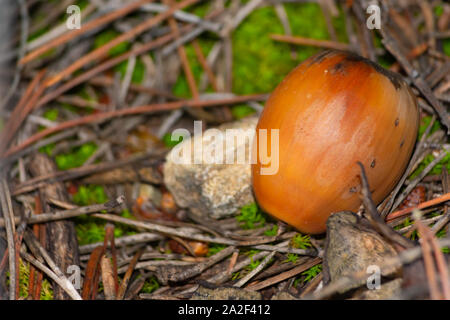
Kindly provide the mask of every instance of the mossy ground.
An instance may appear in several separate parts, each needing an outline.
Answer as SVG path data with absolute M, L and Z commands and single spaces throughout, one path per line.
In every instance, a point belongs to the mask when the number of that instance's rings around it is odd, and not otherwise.
M 297 56 L 294 60 L 291 55 L 292 46 L 271 40 L 269 36 L 273 34 L 284 34 L 282 26 L 273 7 L 268 6 L 257 9 L 251 14 L 246 19 L 232 34 L 233 60 L 233 68 L 232 89 L 235 94 L 270 93 L 288 72 L 301 62 L 320 50 L 312 47 L 298 46 L 294 48 Z M 326 23 L 319 5 L 311 3 L 284 4 L 294 36 L 295 35 L 317 39 L 329 39 Z M 97 149 L 95 143 L 90 142 L 63 154 L 53 155 L 60 170 L 64 170 L 81 166 Z M 104 222 L 93 218 L 85 217 L 76 219 L 79 244 L 84 244 L 103 240 L 104 232 Z M 80 186 L 77 193 L 73 196 L 73 200 L 80 205 L 105 202 L 106 198 L 103 188 L 99 186 Z M 203 71 L 196 58 L 192 45 L 186 44 L 186 49 L 189 62 L 195 78 L 198 84 Z M 185 76 L 181 73 L 173 88 L 173 93 L 180 97 L 187 98 L 191 96 Z M 214 35 L 205 34 L 199 40 L 203 53 L 207 55 L 217 39 Z M 340 41 L 347 42 L 342 12 L 339 17 L 333 19 L 333 23 Z M 115 37 L 118 33 L 108 30 L 97 35 L 94 42 L 94 47 L 98 47 Z M 144 77 L 145 69 L 142 62 L 138 57 L 132 79 L 133 83 L 141 83 Z M 247 105 L 239 105 L 232 108 L 232 113 L 235 118 L 241 118 L 253 112 Z M 110 50 L 109 55 L 115 56 L 128 50 L 131 46 L 130 42 L 125 42 Z M 430 174 L 439 174 L 443 167 L 450 169 L 450 156 L 447 156 L 435 167 Z M 210 3 L 205 2 L 190 9 L 194 13 L 204 17 Z M 43 116 L 51 120 L 57 120 L 59 115 L 57 109 L 48 109 Z M 427 164 L 433 160 L 433 156 L 427 156 L 412 176 L 417 175 Z M 380 59 L 380 63 L 386 68 L 393 62 L 392 57 L 388 54 Z M 93 110 L 80 109 L 66 104 L 61 106 L 83 114 L 93 112 Z M 117 226 L 115 230 L 117 236 L 134 232 L 125 227 Z M 306 281 L 318 272 L 319 267 L 314 267 L 315 269 L 305 273 L 301 279 Z M 114 68 L 124 76 L 128 63 L 124 62 Z M 73 90 L 75 94 L 88 98 L 83 86 Z M 450 56 L 450 40 L 445 40 L 444 45 L 444 52 Z M 429 118 L 424 118 L 421 123 L 419 137 L 425 129 Z M 45 28 L 30 36 L 29 41 L 49 30 Z M 151 291 L 157 286 L 150 279 L 145 290 Z M 50 155 L 54 146 L 50 145 L 40 149 Z M 212 245 L 210 250 L 213 254 L 224 247 Z M 87 0 L 81 0 L 76 2 L 82 9 L 87 5 Z M 433 130 L 439 129 L 440 125 L 437 121 Z M 125 216 L 130 216 L 129 212 L 123 212 Z M 210 86 L 206 91 L 213 91 Z M 293 255 L 289 259 L 296 259 Z M 39 20 L 43 17 L 34 17 Z M 272 233 L 277 231 L 273 228 Z

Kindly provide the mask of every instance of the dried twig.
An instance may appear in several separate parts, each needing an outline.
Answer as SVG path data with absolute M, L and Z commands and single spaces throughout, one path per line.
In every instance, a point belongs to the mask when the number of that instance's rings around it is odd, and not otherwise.
M 242 278 L 236 283 L 233 285 L 236 287 L 241 287 L 247 283 L 248 281 L 265 268 L 267 264 L 269 264 L 272 259 L 276 253 L 277 252 L 273 251 L 262 260 L 258 265 L 258 266 Z
M 11 200 L 9 197 L 9 193 L 7 183 L 4 177 L 0 182 L 0 198 L 3 216 L 4 217 L 7 239 L 8 248 L 9 266 L 10 277 L 9 294 L 10 300 L 14 300 L 18 298 L 15 294 L 16 283 L 18 283 L 17 272 L 19 266 L 16 263 L 15 257 L 16 255 L 16 248 L 15 244 L 14 237 L 15 230 L 13 220 L 14 215 L 12 212 Z
M 386 218 L 386 221 L 390 221 L 408 214 L 412 212 L 417 209 L 424 209 L 450 200 L 450 193 L 447 193 L 443 195 L 434 199 L 424 202 L 420 203 L 418 206 L 406 208 L 395 212 L 390 213 Z
M 25 55 L 25 51 L 27 43 L 29 32 L 29 19 L 28 12 L 25 0 L 17 0 L 20 8 L 21 20 L 21 32 L 20 47 L 18 53 L 18 58 L 21 59 Z M 15 92 L 20 82 L 20 79 L 22 68 L 19 64 L 16 68 L 12 82 L 6 94 L 0 101 L 0 110 L 3 110 Z M 0 152 L 2 149 L 0 146 Z
M 47 87 L 51 86 L 68 76 L 80 68 L 88 63 L 100 58 L 112 48 L 125 41 L 135 38 L 135 37 L 171 16 L 176 10 L 182 9 L 199 1 L 200 0 L 185 0 L 179 3 L 178 3 L 168 10 L 138 25 L 131 30 L 119 36 L 102 46 L 90 52 L 78 60 L 70 66 L 48 80 L 46 82 Z
M 343 50 L 350 51 L 351 47 L 347 44 L 334 41 L 326 40 L 320 40 L 301 37 L 296 36 L 282 35 L 274 34 L 270 36 L 273 40 L 299 45 L 313 46 L 318 47 L 339 50 Z
M 73 120 L 66 121 L 57 126 L 43 130 L 35 134 L 17 146 L 11 148 L 6 152 L 4 156 L 7 157 L 19 151 L 45 137 L 51 134 L 82 125 L 96 123 L 100 123 L 121 116 L 148 113 L 154 113 L 163 111 L 179 109 L 183 107 L 192 107 L 194 108 L 209 107 L 220 105 L 225 105 L 236 104 L 252 100 L 264 100 L 267 95 L 245 95 L 229 99 L 213 100 L 188 100 L 141 106 L 104 112 L 90 115 Z
M 25 64 L 35 59 L 47 51 L 53 48 L 63 45 L 69 41 L 81 35 L 97 28 L 101 26 L 109 23 L 134 11 L 144 4 L 154 0 L 138 0 L 110 13 L 84 24 L 82 28 L 72 30 L 56 38 L 51 41 L 27 54 L 24 58 L 19 61 L 20 64 Z
M 74 287 L 71 281 L 67 279 L 67 278 L 47 252 L 40 243 L 31 232 L 27 231 L 24 234 L 24 239 L 27 245 L 32 252 L 36 257 L 42 257 L 59 280 L 52 279 L 61 286 L 61 287 L 72 299 L 77 300 L 81 299 L 77 291 Z M 49 274 L 39 266 L 32 262 L 27 259 L 30 262 L 43 271 L 47 274 Z
M 51 213 L 40 213 L 42 214 L 32 216 L 25 221 L 29 224 L 36 224 L 48 222 L 53 221 L 62 220 L 75 217 L 82 215 L 98 212 L 105 210 L 109 211 L 114 208 L 121 205 L 124 201 L 124 196 L 121 196 L 111 201 L 107 202 L 103 204 L 96 204 L 87 206 L 79 207 L 74 206 L 74 208 L 67 210 Z M 5 219 L 0 219 L 0 227 L 5 227 L 6 223 L 7 223 Z M 15 217 L 14 222 L 17 226 L 21 221 L 20 217 Z
M 289 270 L 260 282 L 255 283 L 250 285 L 246 287 L 246 289 L 253 290 L 259 290 L 280 282 L 290 278 L 318 264 L 322 261 L 321 258 L 314 258 L 307 262 Z
M 34 265 L 37 268 L 43 272 L 56 283 L 62 288 L 63 288 L 66 293 L 71 296 L 72 299 L 77 300 L 81 300 L 81 298 L 72 285 L 68 280 L 60 277 L 54 272 L 50 269 L 48 268 L 42 263 L 27 253 L 21 251 L 20 253 L 22 257 L 23 258 L 27 261 Z
M 420 211 L 416 210 L 413 215 L 415 220 L 415 224 L 421 236 L 420 242 L 422 247 L 426 273 L 429 281 L 428 282 L 430 293 L 432 299 L 440 299 L 441 295 L 439 291 L 434 266 L 432 255 L 433 250 L 437 264 L 437 268 L 441 276 L 440 281 L 442 285 L 442 297 L 447 300 L 450 300 L 450 285 L 448 268 L 446 265 L 444 257 L 437 242 L 436 238 L 433 233 L 421 220 L 421 215 Z
M 409 248 L 413 247 L 413 243 L 408 239 L 399 234 L 386 224 L 380 216 L 372 199 L 370 189 L 364 167 L 362 163 L 358 161 L 358 165 L 360 166 L 361 171 L 360 178 L 361 176 L 362 189 L 361 193 L 362 193 L 363 202 L 368 214 L 368 219 L 376 230 L 377 230 L 386 237 L 393 242 L 399 244 L 405 248 Z
M 110 259 L 104 255 L 103 255 L 100 260 L 101 271 L 102 277 L 103 286 L 106 300 L 116 300 L 115 284 L 113 268 Z
M 141 256 L 143 252 L 143 249 L 139 249 L 133 257 L 124 276 L 122 280 L 117 294 L 117 298 L 118 300 L 122 300 L 124 298 L 126 290 L 128 286 L 129 281 L 136 265 Z
M 410 182 L 400 196 L 398 197 L 393 206 L 394 209 L 398 207 L 403 201 L 406 197 L 416 186 L 441 160 L 448 154 L 449 150 L 448 148 L 442 151 L 435 159 L 426 166 L 414 180 Z

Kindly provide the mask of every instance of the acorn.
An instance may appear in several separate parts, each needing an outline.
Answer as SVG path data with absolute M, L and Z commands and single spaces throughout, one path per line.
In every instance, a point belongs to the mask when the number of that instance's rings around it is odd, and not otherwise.
M 401 177 L 409 161 L 417 136 L 419 121 L 419 112 L 416 99 L 410 88 L 401 77 L 364 58 L 354 54 L 340 51 L 324 51 L 306 60 L 288 74 L 273 92 L 268 100 L 257 125 L 255 144 L 257 157 L 252 166 L 252 181 L 255 197 L 263 210 L 305 233 L 316 234 L 325 232 L 327 219 L 332 213 L 346 210 L 357 211 L 361 204 L 359 195 L 360 184 L 358 160 L 365 166 L 370 184 L 373 200 L 378 204 L 389 194 Z M 274 165 L 261 160 L 261 147 L 267 148 L 267 154 L 278 152 L 277 158 L 272 154 L 272 161 L 278 161 L 276 172 L 265 174 L 263 169 Z M 267 139 L 260 139 L 259 132 L 266 128 Z M 275 147 L 271 135 L 275 135 L 274 128 L 278 134 Z

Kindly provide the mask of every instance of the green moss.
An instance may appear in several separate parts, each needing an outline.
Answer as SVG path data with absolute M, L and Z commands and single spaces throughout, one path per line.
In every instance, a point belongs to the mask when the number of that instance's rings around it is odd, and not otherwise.
M 207 255 L 208 257 L 213 255 L 221 251 L 227 247 L 226 245 L 213 243 L 211 244 L 210 244 Z
M 80 186 L 77 191 L 77 193 L 73 195 L 73 202 L 78 205 L 81 206 L 104 203 L 108 201 L 108 198 L 102 186 L 94 185 L 88 185 L 86 186 Z
M 438 17 L 439 17 L 443 14 L 444 10 L 442 6 L 439 5 L 435 7 L 434 10 L 434 14 Z
M 77 237 L 79 245 L 83 245 L 91 243 L 99 242 L 104 240 L 105 231 L 103 224 L 98 224 L 96 220 L 88 222 L 84 221 L 81 223 L 76 223 L 76 229 Z
M 180 137 L 178 141 L 172 138 L 172 134 L 171 133 L 167 133 L 163 136 L 162 140 L 166 147 L 171 148 L 172 148 L 178 144 L 183 141 L 183 137 Z
M 234 31 L 232 40 L 233 46 L 233 91 L 239 94 L 246 94 L 271 92 L 280 81 L 298 64 L 320 50 L 316 48 L 303 46 L 296 46 L 298 57 L 294 61 L 290 54 L 291 48 L 289 44 L 274 41 L 270 38 L 270 34 L 284 34 L 283 28 L 273 7 L 265 7 L 256 10 Z M 294 35 L 319 39 L 328 39 L 326 24 L 319 5 L 311 3 L 306 4 L 286 4 L 285 6 L 289 21 Z M 343 39 L 341 30 L 345 29 L 342 16 L 334 20 L 340 38 Z
M 311 247 L 312 245 L 310 241 L 310 236 L 308 235 L 304 235 L 300 233 L 298 233 L 292 238 L 291 243 L 292 247 L 299 249 L 306 249 Z
M 48 109 L 43 113 L 43 117 L 51 121 L 56 121 L 58 118 L 59 111 L 55 108 L 51 108 L 53 109 Z M 53 155 L 52 154 L 52 151 L 56 144 L 52 143 L 50 144 L 49 144 L 40 148 L 39 151 L 48 155 L 49 156 Z M 41 127 L 40 126 L 39 130 L 43 130 L 45 128 Z
M 432 175 L 441 174 L 443 168 L 447 168 L 447 170 L 450 170 L 450 153 L 446 153 L 448 154 L 439 162 L 434 167 L 427 175 Z M 435 158 L 432 154 L 428 154 L 422 161 L 418 166 L 416 170 L 410 175 L 409 179 L 412 179 L 418 176 Z M 418 136 L 418 141 L 422 137 L 427 128 L 431 122 L 432 117 L 428 116 L 421 119 L 421 123 L 419 127 Z M 439 121 L 436 120 L 433 125 L 430 131 L 430 134 L 442 128 L 442 126 Z
M 19 296 L 24 299 L 28 297 L 29 286 L 30 268 L 30 264 L 20 259 L 19 262 Z M 40 300 L 53 300 L 53 292 L 52 287 L 48 280 L 44 278 L 41 284 Z M 9 271 L 6 274 L 6 285 L 9 286 L 10 276 Z
M 45 27 L 40 29 L 30 35 L 29 36 L 27 40 L 28 44 L 29 43 L 43 35 L 49 31 L 49 27 L 47 26 Z M 46 17 L 44 15 L 38 16 L 40 15 L 35 15 L 37 16 L 33 19 L 33 23 L 40 23 L 38 22 Z M 56 50 L 52 49 L 43 54 L 41 57 L 48 56 L 52 54 Z
M 194 5 L 188 7 L 186 11 L 187 11 L 198 16 L 203 18 L 207 14 L 210 7 L 210 2 L 208 1 L 204 1 L 206 2 L 201 2 Z
M 437 175 L 442 173 L 443 167 L 450 171 L 450 152 L 447 152 L 447 155 L 440 161 L 434 166 L 428 174 L 429 175 Z M 435 158 L 432 154 L 428 154 L 424 159 L 419 165 L 417 169 L 409 176 L 409 179 L 413 179 L 419 175 Z
M 271 92 L 282 79 L 296 64 L 291 58 L 289 45 L 282 43 L 278 43 L 270 39 L 269 35 L 273 33 L 279 34 L 283 33 L 283 29 L 279 21 L 273 8 L 268 7 L 255 10 L 234 32 L 232 37 L 233 55 L 233 92 L 240 94 L 247 94 Z
M 236 218 L 240 224 L 241 228 L 246 229 L 253 229 L 264 226 L 266 220 L 263 212 L 259 208 L 256 203 L 252 203 L 241 208 L 240 213 Z
M 255 110 L 252 108 L 246 105 L 236 105 L 231 108 L 231 112 L 234 118 L 237 119 L 241 119 L 245 117 L 255 113 Z
M 421 119 L 419 128 L 418 133 L 418 140 L 421 138 L 430 124 L 432 119 L 432 116 L 426 116 Z M 430 131 L 430 135 L 431 134 L 438 130 L 442 127 L 439 121 L 437 120 L 436 120 L 433 125 Z
M 301 283 L 306 283 L 310 281 L 319 274 L 322 270 L 322 264 L 318 264 L 314 266 L 303 272 L 300 277 L 296 278 L 293 284 L 294 287 L 296 287 Z
M 76 224 L 75 227 L 78 241 L 79 245 L 84 245 L 92 243 L 104 241 L 105 233 L 105 221 L 100 219 L 86 216 L 82 218 L 78 217 L 75 220 Z M 126 226 L 119 225 L 114 228 L 114 238 L 136 234 L 135 230 L 131 229 Z
M 408 226 L 412 225 L 413 223 L 409 217 L 407 218 L 406 218 L 404 222 L 401 224 L 394 227 L 395 230 L 399 230 Z M 418 239 L 418 234 L 417 230 L 414 230 L 411 234 L 409 238 L 412 240 L 414 240 Z
M 231 280 L 233 281 L 238 279 L 241 278 L 240 272 L 236 272 L 232 273 L 232 275 Z
M 257 259 L 259 260 L 253 260 L 253 257 L 251 257 L 251 260 L 250 264 L 245 267 L 245 270 L 250 271 L 254 270 L 256 268 L 260 265 L 261 261 L 261 260 Z
M 292 253 L 288 253 L 286 259 L 282 262 L 286 263 L 291 262 L 291 263 L 295 263 L 297 262 L 299 257 L 298 256 L 297 254 Z
M 443 47 L 444 53 L 448 56 L 450 56 L 450 39 L 446 39 L 444 40 L 443 41 Z
M 303 282 L 306 283 L 308 282 L 318 275 L 322 270 L 322 264 L 318 264 L 301 273 L 302 276 L 304 276 Z
M 94 49 L 100 48 L 101 47 L 107 43 L 111 41 L 120 35 L 120 33 L 111 29 L 107 29 L 107 30 L 100 33 L 95 37 L 94 44 Z M 113 57 L 121 54 L 126 52 L 130 47 L 130 43 L 129 41 L 125 41 L 121 43 L 112 48 L 108 51 L 109 56 Z
M 79 244 L 82 245 L 102 241 L 104 241 L 106 221 L 86 215 L 84 216 L 80 216 L 74 219 L 76 224 L 75 226 Z M 108 201 L 108 198 L 104 190 L 104 187 L 95 185 L 79 186 L 77 193 L 73 195 L 72 201 L 76 204 L 82 206 L 104 203 Z M 114 236 L 117 238 L 126 235 L 131 235 L 136 233 L 134 229 L 130 227 L 122 225 L 117 225 L 114 230 Z M 121 216 L 127 218 L 132 218 L 131 213 L 127 210 L 123 210 Z
M 146 280 L 141 290 L 141 293 L 147 293 L 149 294 L 153 292 L 159 288 L 160 286 L 155 276 L 152 276 Z
M 279 226 L 275 225 L 270 229 L 265 231 L 264 234 L 266 236 L 276 236 L 278 231 L 278 227 Z
M 54 108 L 53 108 L 46 110 L 43 115 L 44 118 L 51 121 L 56 121 L 58 117 L 59 112 L 58 109 Z
M 74 148 L 71 152 L 63 154 L 59 154 L 55 156 L 55 160 L 57 165 L 60 170 L 65 170 L 82 166 L 86 160 L 90 158 L 97 149 L 97 145 L 95 143 L 91 142 L 82 145 L 79 147 Z
M 140 84 L 144 80 L 145 72 L 145 66 L 143 62 L 138 58 L 135 65 L 132 75 L 131 80 L 132 83 Z M 122 79 L 123 79 L 126 73 L 127 68 L 128 64 L 128 60 L 120 63 L 115 67 L 115 71 L 120 73 Z

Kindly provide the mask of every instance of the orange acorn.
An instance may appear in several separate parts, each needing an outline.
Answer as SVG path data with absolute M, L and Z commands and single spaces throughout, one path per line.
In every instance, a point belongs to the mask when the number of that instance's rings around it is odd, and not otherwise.
M 325 231 L 327 218 L 334 212 L 345 210 L 357 211 L 361 203 L 358 193 L 360 189 L 359 168 L 356 164 L 358 160 L 365 165 L 375 203 L 381 202 L 395 186 L 406 168 L 416 140 L 419 123 L 419 116 L 416 98 L 402 78 L 370 61 L 354 54 L 336 51 L 325 51 L 305 61 L 292 71 L 278 86 L 271 95 L 258 122 L 255 142 L 257 147 L 258 155 L 256 163 L 252 165 L 252 183 L 257 202 L 267 212 L 306 233 L 318 234 Z M 261 170 L 269 165 L 260 159 L 261 143 L 257 133 L 262 129 L 267 129 L 267 141 L 271 141 L 272 129 L 278 129 L 278 169 L 275 174 L 263 175 Z M 269 152 L 277 150 L 269 143 L 267 147 Z

